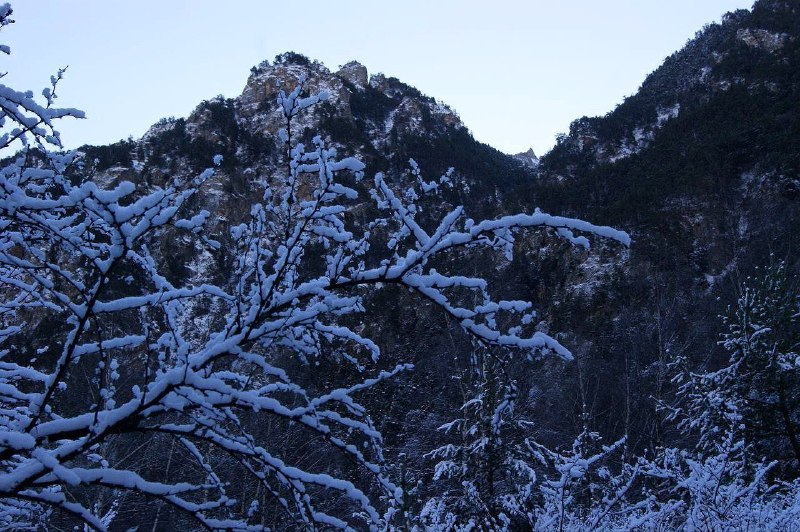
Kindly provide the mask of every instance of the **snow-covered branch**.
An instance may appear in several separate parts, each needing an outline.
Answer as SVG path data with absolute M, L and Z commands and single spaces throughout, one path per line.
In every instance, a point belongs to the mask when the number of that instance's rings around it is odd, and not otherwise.
M 335 528 L 387 526 L 402 501 L 402 492 L 389 477 L 381 435 L 358 397 L 413 367 L 408 363 L 382 369 L 380 344 L 370 337 L 373 327 L 353 327 L 352 316 L 365 312 L 364 296 L 388 284 L 407 288 L 457 322 L 476 343 L 532 356 L 552 352 L 568 360 L 570 352 L 552 337 L 533 329 L 532 303 L 494 298 L 486 280 L 440 269 L 445 262 L 484 247 L 510 258 L 515 239 L 526 230 L 547 230 L 577 245 L 588 246 L 588 235 L 630 244 L 625 232 L 537 212 L 475 222 L 458 206 L 435 221 L 420 216 L 422 202 L 450 183 L 449 176 L 427 183 L 414 163 L 410 188 L 398 194 L 382 173 L 365 182 L 365 165 L 355 157 L 341 157 L 318 136 L 310 147 L 292 142 L 293 119 L 327 98 L 327 94 L 305 95 L 303 81 L 277 99 L 286 122 L 286 172 L 279 184 L 268 186 L 243 223 L 232 228 L 230 253 L 234 267 L 228 283 L 179 286 L 163 271 L 169 258 L 158 254 L 162 238 L 207 245 L 204 229 L 210 212 L 186 212 L 193 196 L 213 175 L 213 169 L 163 188 L 125 180 L 106 188 L 84 173 L 80 154 L 47 151 L 46 145 L 61 146 L 53 123 L 66 116 L 82 117 L 79 111 L 53 108 L 60 71 L 38 105 L 32 94 L 0 86 L 3 131 L 0 148 L 10 149 L 18 139 L 21 149 L 0 171 L 0 488 L 3 524 L 32 521 L 37 508 L 49 508 L 104 530 L 115 513 L 96 502 L 97 493 L 155 499 L 211 529 L 265 529 L 262 507 L 278 508 L 297 526 Z M 208 329 L 199 329 L 185 313 L 199 301 L 211 302 L 215 310 Z M 310 385 L 320 364 L 338 368 L 346 375 L 334 383 Z M 148 442 L 160 450 L 177 448 L 183 460 L 179 468 L 167 457 L 147 455 Z M 370 202 L 375 217 L 358 223 L 350 212 Z M 314 442 L 304 454 L 289 443 L 290 438 Z M 510 397 L 496 413 L 498 421 L 512 405 Z M 330 465 L 321 464 L 320 454 L 335 456 Z M 4 21 L 11 11 L 3 6 L 0 16 Z M 338 462 L 350 464 L 345 475 Z

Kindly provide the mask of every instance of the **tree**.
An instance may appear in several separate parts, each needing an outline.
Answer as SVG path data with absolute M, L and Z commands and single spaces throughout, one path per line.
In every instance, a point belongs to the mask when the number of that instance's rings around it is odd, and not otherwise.
M 783 261 L 777 261 L 756 278 L 749 278 L 740 286 L 738 302 L 724 319 L 727 329 L 719 341 L 729 356 L 726 364 L 718 370 L 704 373 L 692 373 L 685 369 L 675 377 L 680 387 L 681 407 L 672 414 L 688 432 L 697 432 L 700 450 L 713 449 L 726 434 L 737 434 L 745 443 L 740 450 L 757 461 L 763 457 L 782 461 L 784 471 L 796 477 L 800 460 L 800 366 L 798 356 L 800 341 L 800 294 Z
M 675 447 L 660 450 L 654 459 L 643 462 L 643 475 L 657 480 L 660 503 L 649 506 L 649 512 L 641 517 L 653 526 L 680 527 L 699 529 L 790 529 L 798 518 L 800 487 L 796 479 L 796 459 L 792 455 L 797 419 L 797 344 L 798 294 L 783 262 L 779 260 L 756 278 L 749 278 L 741 285 L 738 301 L 724 319 L 727 329 L 720 341 L 729 357 L 725 365 L 714 371 L 696 372 L 690 371 L 686 356 L 680 356 L 672 365 L 679 368 L 673 380 L 677 385 L 677 405 L 666 407 L 669 421 L 675 421 L 694 447 L 687 450 Z M 784 482 L 780 477 L 796 480 Z
M 531 424 L 514 415 L 518 392 L 516 383 L 509 379 L 507 373 L 508 360 L 500 353 L 493 353 L 486 349 L 476 348 L 471 356 L 471 367 L 457 378 L 465 399 L 457 418 L 441 426 L 440 430 L 451 436 L 448 443 L 439 447 L 428 454 L 428 458 L 436 462 L 433 478 L 434 494 L 425 504 L 420 513 L 422 524 L 429 529 L 466 530 L 474 528 L 492 530 L 507 530 L 513 524 L 529 523 L 537 492 L 537 478 L 520 435 L 529 430 Z
M 535 441 L 530 435 L 534 423 L 520 418 L 515 412 L 519 391 L 515 382 L 508 377 L 509 359 L 485 350 L 475 350 L 470 371 L 460 379 L 467 396 L 459 417 L 441 427 L 443 431 L 454 435 L 455 443 L 446 443 L 428 455 L 437 461 L 433 477 L 435 495 L 428 500 L 420 513 L 421 522 L 427 529 L 460 530 L 583 530 L 594 530 L 602 526 L 616 526 L 629 514 L 638 514 L 638 508 L 627 508 L 628 496 L 639 478 L 639 464 L 622 464 L 618 473 L 612 473 L 609 463 L 614 455 L 621 454 L 625 437 L 608 446 L 600 445 L 600 436 L 588 428 L 589 417 L 584 408 L 583 429 L 566 451 L 554 451 Z
M 769 479 L 777 462 L 752 461 L 744 454 L 745 443 L 740 434 L 729 430 L 710 440 L 702 451 L 673 448 L 662 449 L 653 460 L 639 459 L 642 476 L 647 477 L 654 489 L 631 508 L 636 510 L 624 528 L 647 526 L 652 529 L 719 530 L 781 530 L 793 528 L 800 514 L 800 484 Z
M 511 255 L 516 234 L 525 229 L 551 230 L 577 245 L 589 245 L 576 231 L 630 243 L 627 235 L 609 228 L 538 212 L 475 222 L 458 206 L 430 227 L 419 220 L 416 198 L 434 194 L 449 178 L 427 183 L 420 177 L 402 195 L 395 192 L 381 173 L 364 182 L 364 165 L 354 157 L 341 158 L 317 136 L 311 148 L 293 143 L 292 128 L 297 115 L 328 97 L 325 93 L 304 96 L 304 80 L 277 98 L 285 121 L 286 173 L 281 182 L 268 186 L 243 223 L 232 227 L 228 249 L 203 234 L 210 212 L 186 213 L 192 197 L 214 172 L 211 168 L 188 180 L 174 175 L 164 187 L 123 181 L 108 189 L 83 172 L 80 153 L 61 151 L 55 119 L 82 115 L 79 111 L 52 107 L 61 71 L 43 93 L 47 105 L 38 105 L 31 94 L 0 86 L 1 149 L 21 148 L 0 171 L 0 320 L 0 472 L 1 522 L 10 527 L 33 526 L 50 512 L 101 531 L 109 526 L 120 508 L 147 499 L 160 501 L 152 522 L 166 506 L 198 525 L 214 529 L 258 529 L 282 523 L 309 527 L 390 526 L 403 494 L 387 475 L 381 436 L 357 396 L 412 366 L 405 364 L 378 371 L 378 344 L 352 326 L 349 319 L 364 311 L 363 294 L 394 284 L 440 309 L 480 345 L 526 353 L 552 351 L 568 358 L 570 353 L 552 337 L 532 329 L 530 302 L 493 299 L 484 280 L 435 269 L 439 257 L 485 248 Z M 234 272 L 227 284 L 174 285 L 164 273 L 165 259 L 155 251 L 164 239 L 186 241 L 210 254 L 231 253 Z M 298 433 L 330 459 L 324 467 L 286 446 L 285 435 Z M 320 363 L 342 368 L 348 382 L 308 384 Z M 206 305 L 223 318 L 198 326 L 184 317 L 191 305 Z M 359 224 L 347 214 L 367 192 L 375 217 Z M 11 8 L 0 9 L 2 24 L 10 23 Z

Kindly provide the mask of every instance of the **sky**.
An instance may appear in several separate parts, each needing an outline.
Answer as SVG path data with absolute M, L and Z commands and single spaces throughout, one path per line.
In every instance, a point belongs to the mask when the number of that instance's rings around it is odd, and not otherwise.
M 83 109 L 88 118 L 60 124 L 65 147 L 110 143 L 129 136 L 137 138 L 162 117 L 187 116 L 198 103 L 220 94 L 230 98 L 241 94 L 251 67 L 288 50 L 319 60 L 332 70 L 354 59 L 365 65 L 370 73 L 384 72 L 453 107 L 476 138 L 509 154 L 533 148 L 539 156 L 551 148 L 558 133 L 567 131 L 572 119 L 605 114 L 638 88 L 645 77 L 706 24 L 720 20 L 725 12 L 750 7 L 753 0 L 573 0 L 569 1 L 537 0 L 440 0 L 368 1 L 356 0 L 285 2 L 263 1 L 151 0 L 19 0 L 13 3 L 15 24 L 3 29 L 0 42 L 11 46 L 12 56 L 0 58 L 0 71 L 9 72 L 2 82 L 16 89 L 31 89 L 38 95 L 59 67 L 69 66 L 59 89 L 59 106 Z

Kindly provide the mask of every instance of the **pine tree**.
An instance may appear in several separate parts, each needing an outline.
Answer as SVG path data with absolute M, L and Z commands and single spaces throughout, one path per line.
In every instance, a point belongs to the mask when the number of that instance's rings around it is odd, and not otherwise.
M 729 368 L 735 368 L 724 385 L 741 403 L 746 440 L 757 456 L 781 460 L 796 476 L 800 471 L 800 401 L 800 297 L 795 280 L 788 274 L 785 262 L 779 261 L 765 270 L 762 275 L 743 284 L 737 306 L 727 321 L 728 331 L 721 342 L 730 355 Z
M 693 373 L 684 366 L 677 376 L 681 406 L 673 412 L 672 419 L 679 419 L 682 429 L 697 436 L 699 450 L 713 452 L 722 440 L 737 434 L 745 443 L 739 450 L 755 462 L 764 459 L 780 461 L 785 474 L 796 477 L 800 463 L 800 368 L 798 354 L 800 343 L 800 297 L 795 280 L 789 275 L 784 261 L 778 261 L 758 275 L 741 283 L 737 302 L 724 319 L 727 329 L 719 342 L 729 356 L 726 364 L 718 370 L 704 373 Z
M 465 401 L 461 407 L 459 417 L 441 426 L 441 430 L 450 436 L 452 442 L 439 447 L 427 455 L 436 462 L 433 479 L 437 495 L 428 500 L 421 513 L 423 524 L 433 528 L 507 530 L 515 524 L 519 526 L 532 522 L 534 499 L 538 496 L 537 477 L 529 458 L 530 453 L 525 446 L 524 436 L 531 424 L 518 417 L 515 412 L 518 395 L 517 384 L 507 375 L 508 357 L 478 348 L 473 351 L 470 366 L 458 379 Z

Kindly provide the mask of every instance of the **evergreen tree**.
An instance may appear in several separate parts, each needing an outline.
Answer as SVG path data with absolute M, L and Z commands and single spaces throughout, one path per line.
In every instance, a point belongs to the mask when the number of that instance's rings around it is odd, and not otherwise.
M 800 298 L 795 281 L 787 272 L 785 263 L 781 261 L 769 267 L 759 277 L 747 279 L 741 286 L 738 301 L 724 319 L 727 329 L 720 341 L 729 356 L 726 365 L 715 371 L 695 374 L 685 369 L 676 376 L 683 405 L 673 412 L 672 419 L 679 419 L 683 430 L 697 434 L 699 451 L 711 451 L 730 434 L 739 434 L 745 443 L 740 449 L 753 459 L 779 460 L 785 472 L 796 477 L 800 458 L 800 369 L 798 357 L 800 342 Z
M 461 407 L 459 417 L 443 425 L 439 428 L 450 435 L 452 443 L 446 444 L 429 453 L 428 457 L 437 460 L 433 477 L 438 494 L 427 502 L 421 513 L 424 525 L 439 528 L 507 530 L 511 525 L 531 522 L 536 492 L 536 474 L 528 458 L 530 454 L 524 446 L 524 433 L 531 425 L 514 414 L 518 393 L 516 383 L 509 379 L 506 372 L 507 358 L 484 349 L 474 349 L 471 361 L 471 367 L 458 378 L 466 401 Z
M 757 455 L 780 460 L 796 475 L 800 461 L 800 361 L 797 354 L 800 344 L 800 294 L 793 278 L 788 275 L 785 263 L 781 261 L 768 268 L 759 278 L 749 279 L 743 284 L 736 308 L 727 320 L 728 330 L 721 342 L 730 355 L 730 372 L 725 387 L 741 403 L 746 440 Z

